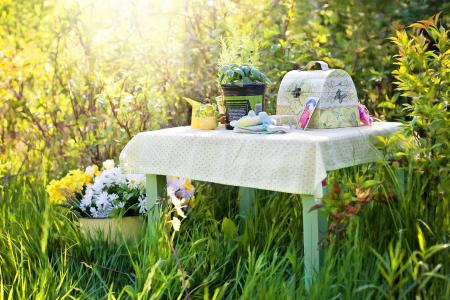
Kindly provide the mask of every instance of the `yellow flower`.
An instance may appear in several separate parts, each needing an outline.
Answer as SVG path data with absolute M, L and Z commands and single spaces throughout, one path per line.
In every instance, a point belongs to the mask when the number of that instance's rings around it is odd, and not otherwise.
M 72 193 L 69 187 L 66 186 L 62 181 L 52 180 L 48 186 L 47 184 L 47 191 L 49 195 L 49 198 L 52 203 L 58 204 L 62 204 L 66 202 L 67 202 L 67 197 L 72 195 Z
M 194 208 L 196 206 L 197 202 L 196 203 L 196 199 L 193 195 L 193 197 L 189 199 L 189 201 L 187 205 L 192 208 Z
M 78 170 L 74 170 L 70 171 L 68 175 L 61 180 L 70 188 L 71 192 L 76 193 L 78 193 L 82 191 L 85 185 L 92 182 L 92 177 L 86 174 L 82 171 L 77 169 Z
M 193 185 L 192 185 L 190 180 L 185 180 L 183 184 L 184 189 L 189 192 L 191 193 L 195 190 L 194 189 Z
M 59 204 L 65 203 L 69 198 L 74 196 L 77 193 L 81 193 L 84 188 L 88 183 L 92 183 L 93 178 L 84 172 L 80 170 L 72 170 L 64 177 L 60 180 L 52 180 L 47 187 L 47 191 L 49 195 L 49 198 L 52 203 Z

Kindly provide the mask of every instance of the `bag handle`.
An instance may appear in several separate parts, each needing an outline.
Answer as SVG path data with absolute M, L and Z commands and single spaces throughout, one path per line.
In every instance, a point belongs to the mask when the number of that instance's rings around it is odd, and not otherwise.
M 310 70 L 313 66 L 317 64 L 317 63 L 320 64 L 321 70 L 324 71 L 329 70 L 329 67 L 327 63 L 323 61 L 310 61 L 309 64 L 308 62 L 304 68 L 304 70 Z

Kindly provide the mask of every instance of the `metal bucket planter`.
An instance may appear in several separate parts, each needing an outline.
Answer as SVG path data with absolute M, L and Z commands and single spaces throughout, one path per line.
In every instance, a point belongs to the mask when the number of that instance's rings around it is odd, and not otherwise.
M 81 233 L 86 236 L 94 239 L 99 238 L 106 241 L 117 242 L 123 239 L 129 241 L 136 241 L 143 226 L 143 218 L 140 216 L 127 216 L 120 218 L 79 218 L 79 224 Z

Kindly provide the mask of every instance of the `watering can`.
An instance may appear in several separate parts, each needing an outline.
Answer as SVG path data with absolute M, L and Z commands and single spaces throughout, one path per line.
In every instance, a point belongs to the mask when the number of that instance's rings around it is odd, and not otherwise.
M 198 101 L 185 97 L 184 99 L 192 106 L 191 127 L 197 129 L 212 130 L 217 128 L 217 114 L 216 107 L 211 104 L 204 104 Z

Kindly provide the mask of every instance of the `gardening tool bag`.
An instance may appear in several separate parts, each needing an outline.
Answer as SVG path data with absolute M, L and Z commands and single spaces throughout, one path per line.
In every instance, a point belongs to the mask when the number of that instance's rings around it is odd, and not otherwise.
M 278 93 L 277 100 L 277 115 L 293 115 L 298 119 L 303 110 L 306 100 L 310 97 L 315 97 L 319 98 L 319 102 L 310 120 L 308 127 L 313 128 L 328 128 L 351 127 L 359 126 L 358 100 L 356 90 L 353 82 L 348 73 L 340 69 L 329 69 L 328 65 L 322 61 L 311 61 L 306 66 L 305 70 L 297 70 L 289 71 L 282 79 Z M 320 64 L 322 70 L 310 70 L 316 63 Z

